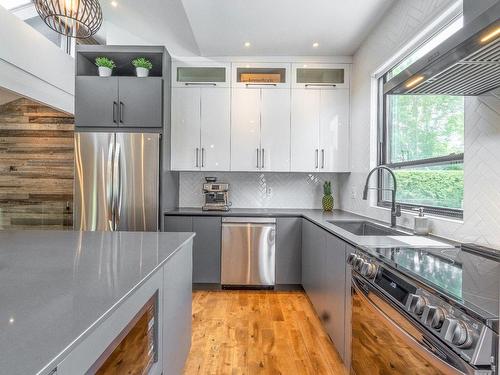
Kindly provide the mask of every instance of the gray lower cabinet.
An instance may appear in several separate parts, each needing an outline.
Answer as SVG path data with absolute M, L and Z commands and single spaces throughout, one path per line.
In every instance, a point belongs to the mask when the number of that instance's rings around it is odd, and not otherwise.
M 301 277 L 302 272 L 301 265 L 302 261 L 301 248 L 302 235 L 301 231 L 302 223 L 302 219 L 294 217 L 277 218 L 276 233 L 276 284 L 301 284 L 302 276 Z
M 221 240 L 221 217 L 211 216 L 165 216 L 164 229 L 167 232 L 196 232 L 193 247 L 193 283 L 220 283 Z
M 302 284 L 319 317 L 323 320 L 325 312 L 325 301 L 323 287 L 324 283 L 323 280 L 324 276 L 322 271 L 325 266 L 326 256 L 326 232 L 314 224 L 303 218 L 302 229 Z
M 196 234 L 194 240 L 193 273 L 193 282 L 198 283 L 220 283 L 221 265 L 221 217 L 203 217 L 193 217 L 193 230 Z
M 191 248 L 177 252 L 166 264 L 163 271 L 163 335 L 163 375 L 177 375 L 182 373 L 186 361 L 191 347 L 192 325 L 192 274 L 191 274 L 193 258 Z
M 75 127 L 118 127 L 151 128 L 163 128 L 163 81 L 161 77 L 149 77 L 145 78 L 129 77 L 111 77 L 77 76 L 75 83 Z
M 345 291 L 346 269 L 345 257 L 346 243 L 318 226 L 304 219 L 302 225 L 302 284 L 325 328 L 340 355 L 344 360 L 345 350 L 345 303 L 346 295 Z
M 326 261 L 324 282 L 325 298 L 325 308 L 328 315 L 328 319 L 325 323 L 326 329 L 339 353 L 344 360 L 345 354 L 345 350 L 344 346 L 345 338 L 345 305 L 346 267 L 345 256 L 346 246 L 345 242 L 328 233 L 326 245 Z

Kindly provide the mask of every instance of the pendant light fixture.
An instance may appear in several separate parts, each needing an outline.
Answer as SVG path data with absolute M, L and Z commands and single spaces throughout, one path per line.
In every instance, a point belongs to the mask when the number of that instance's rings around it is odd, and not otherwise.
M 98 0 L 34 0 L 35 7 L 39 15 L 48 26 L 55 31 L 68 37 L 83 39 L 91 37 L 98 31 L 102 24 L 102 10 Z

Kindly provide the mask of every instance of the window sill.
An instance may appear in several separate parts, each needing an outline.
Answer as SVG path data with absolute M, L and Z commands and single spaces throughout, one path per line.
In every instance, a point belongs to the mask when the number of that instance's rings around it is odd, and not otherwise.
M 464 224 L 464 222 L 463 218 L 456 218 L 437 215 L 427 214 L 424 216 L 432 220 L 441 221 L 456 224 Z M 417 217 L 418 213 L 414 211 L 405 209 L 402 209 L 402 215 L 405 215 L 411 217 Z M 378 209 L 385 212 L 390 212 L 390 208 L 380 206 L 376 204 L 370 206 L 373 208 Z

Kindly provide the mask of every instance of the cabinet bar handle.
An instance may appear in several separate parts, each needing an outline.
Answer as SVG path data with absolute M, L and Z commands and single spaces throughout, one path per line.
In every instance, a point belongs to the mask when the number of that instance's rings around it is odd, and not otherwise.
M 120 102 L 120 106 L 119 117 L 119 122 L 122 123 L 123 123 L 123 116 L 124 108 L 124 104 L 121 100 Z
M 321 168 L 324 169 L 325 159 L 325 153 L 324 149 L 321 150 L 322 156 Z
M 261 150 L 261 164 L 262 168 L 265 168 L 265 152 L 263 147 Z
M 319 165 L 319 151 L 317 148 L 315 151 L 315 168 L 317 169 Z
M 205 150 L 203 147 L 201 150 L 201 167 L 202 167 L 206 166 L 204 165 L 205 155 Z
M 305 84 L 305 87 L 335 87 L 338 85 L 334 84 Z
M 116 123 L 117 122 L 116 119 L 117 106 L 117 102 L 115 101 L 113 101 L 113 123 Z
M 246 83 L 245 85 L 246 87 L 250 87 L 255 86 L 253 87 L 266 86 L 271 86 L 275 87 L 278 85 L 274 83 Z
M 257 161 L 256 166 L 258 170 L 259 168 L 259 148 L 257 148 L 256 151 L 257 159 Z
M 195 167 L 197 167 L 198 169 L 199 165 L 199 148 L 196 148 L 195 159 Z
M 217 86 L 217 84 L 215 83 L 203 83 L 191 82 L 187 82 L 186 81 L 185 86 Z

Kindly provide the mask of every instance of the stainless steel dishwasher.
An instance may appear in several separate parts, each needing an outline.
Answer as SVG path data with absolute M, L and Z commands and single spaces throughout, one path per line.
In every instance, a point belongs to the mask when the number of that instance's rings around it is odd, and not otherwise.
M 222 253 L 221 276 L 221 284 L 226 287 L 253 287 L 272 288 L 275 283 L 275 244 L 276 222 L 276 218 L 246 217 L 227 217 L 222 219 Z

